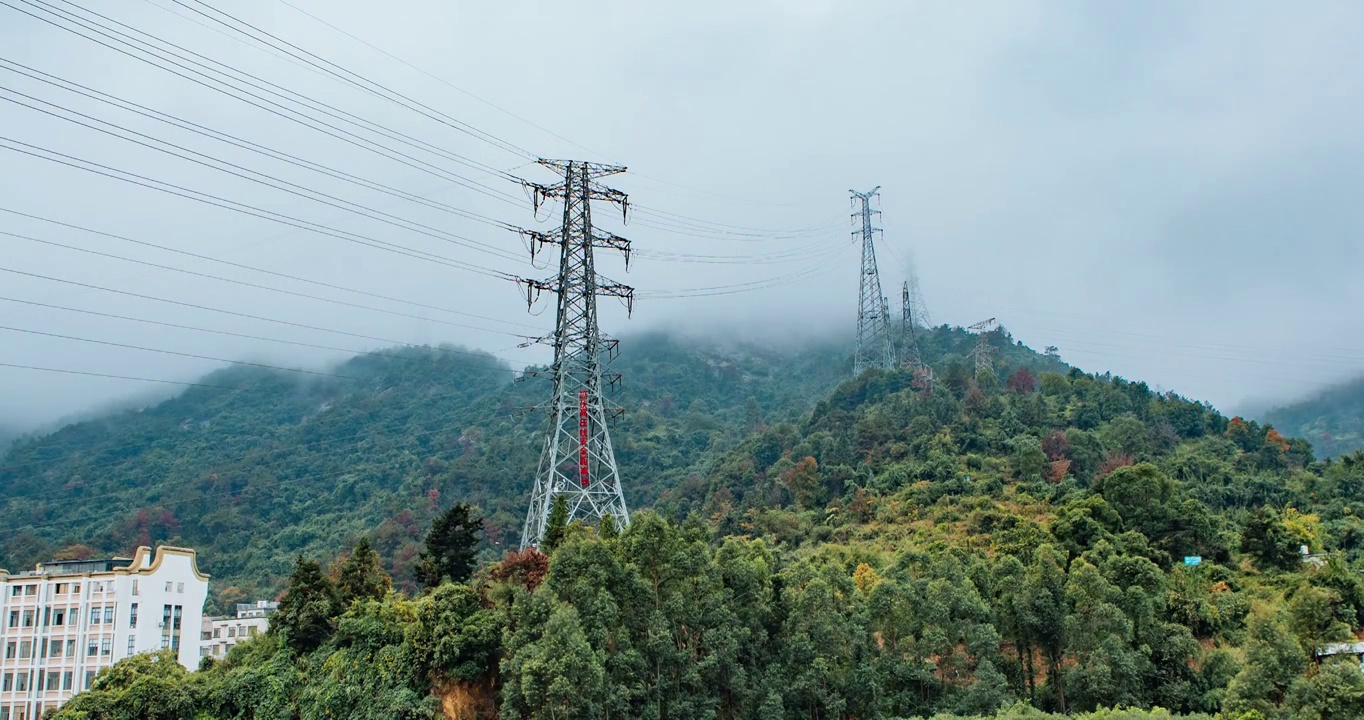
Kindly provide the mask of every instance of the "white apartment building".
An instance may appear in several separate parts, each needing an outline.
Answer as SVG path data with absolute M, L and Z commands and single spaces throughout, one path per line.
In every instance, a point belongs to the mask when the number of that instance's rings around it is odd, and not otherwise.
M 56 561 L 39 564 L 34 570 L 16 573 L 0 570 L 0 700 L 0 720 L 38 720 L 44 711 L 58 706 L 75 694 L 89 687 L 98 671 L 136 653 L 174 649 L 181 664 L 192 670 L 198 666 L 197 641 L 209 579 L 197 569 L 194 550 L 162 546 L 153 553 L 149 547 L 139 547 L 133 557 L 107 560 Z
M 258 601 L 254 603 L 240 603 L 236 605 L 235 617 L 204 617 L 201 632 L 200 657 L 210 656 L 221 659 L 229 650 L 240 642 L 264 633 L 268 630 L 268 617 L 278 609 L 278 602 Z

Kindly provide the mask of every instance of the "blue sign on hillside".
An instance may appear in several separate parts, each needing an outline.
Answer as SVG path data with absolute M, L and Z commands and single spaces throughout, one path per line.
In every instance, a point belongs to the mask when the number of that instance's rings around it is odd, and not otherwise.
M 1184 559 L 1184 564 L 1187 566 L 1195 566 L 1200 564 L 1202 559 L 1201 556 L 1185 556 Z

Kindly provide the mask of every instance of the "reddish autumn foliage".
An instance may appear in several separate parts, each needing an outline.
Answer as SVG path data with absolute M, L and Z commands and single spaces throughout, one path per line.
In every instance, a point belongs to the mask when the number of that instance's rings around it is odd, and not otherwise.
M 1053 462 L 1058 460 L 1068 458 L 1069 446 L 1069 442 L 1065 434 L 1060 431 L 1056 431 L 1042 439 L 1042 448 L 1048 459 Z
M 549 558 L 534 547 L 519 551 L 509 551 L 500 562 L 489 567 L 486 576 L 490 581 L 520 585 L 533 592 L 548 574 Z
M 1059 482 L 1065 478 L 1069 471 L 1071 465 L 1071 461 L 1067 459 L 1059 459 L 1050 462 L 1050 479 L 1054 482 Z
M 1134 459 L 1129 455 L 1120 453 L 1111 456 L 1103 463 L 1096 474 L 1096 478 L 1103 478 L 1115 470 L 1122 467 L 1126 467 L 1134 465 Z
M 1020 368 L 1010 375 L 1006 382 L 1006 387 L 1009 392 L 1020 394 L 1025 394 L 1034 392 L 1037 386 L 1037 378 L 1035 374 L 1027 368 Z
M 1277 447 L 1282 452 L 1286 452 L 1290 447 L 1287 439 L 1282 436 L 1279 432 L 1271 427 L 1266 433 L 1265 440 L 1266 444 Z

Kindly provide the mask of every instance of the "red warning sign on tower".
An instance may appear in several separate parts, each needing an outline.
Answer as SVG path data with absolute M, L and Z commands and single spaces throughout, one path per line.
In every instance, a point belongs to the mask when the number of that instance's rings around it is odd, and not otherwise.
M 589 462 L 588 443 L 589 439 L 588 420 L 588 390 L 579 390 L 579 437 L 580 441 L 579 458 L 580 484 L 584 488 L 589 487 Z

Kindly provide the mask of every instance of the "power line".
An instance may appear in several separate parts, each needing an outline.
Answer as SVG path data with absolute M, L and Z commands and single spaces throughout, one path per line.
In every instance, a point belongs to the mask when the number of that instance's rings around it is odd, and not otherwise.
M 358 234 L 242 203 L 80 158 L 6 137 L 0 135 L 0 143 L 7 142 L 23 146 L 19 148 L 1 144 L 6 149 L 73 168 L 251 216 L 363 245 L 500 279 L 515 279 L 514 275 Z M 58 158 L 48 157 L 32 150 L 54 155 Z M 97 169 L 75 164 L 83 163 Z M 112 173 L 122 173 L 126 178 Z
M 345 348 L 239 333 L 218 329 L 200 327 L 117 314 L 70 307 L 48 303 L 0 296 L 0 301 L 15 303 L 100 317 L 141 323 L 170 328 L 187 330 L 252 340 L 284 344 L 292 346 L 343 352 L 358 356 L 371 357 L 379 357 L 398 360 L 412 360 L 417 358 L 408 356 L 391 354 L 378 351 Z M 500 368 L 502 366 L 476 365 L 464 360 L 459 360 L 476 367 Z M 416 348 L 423 346 L 407 343 L 398 343 L 402 346 Z
M 125 132 L 237 169 L 258 177 L 253 177 L 141 141 L 10 98 L 0 97 L 4 100 L 86 128 L 212 169 L 335 208 L 340 209 L 416 233 L 499 257 L 513 260 L 517 258 L 494 247 L 465 237 L 381 211 L 264 173 L 203 153 L 198 152 L 104 120 L 0 86 L 0 90 L 29 99 Z
M 0 367 L 86 376 L 115 379 L 178 385 L 192 387 L 199 387 L 229 390 L 239 390 L 239 388 L 192 382 L 186 382 L 109 374 L 17 364 L 0 362 Z
M 299 105 L 312 112 L 318 112 L 362 129 L 456 162 L 466 164 L 460 156 L 423 143 L 412 137 L 358 117 L 284 88 L 287 92 L 337 112 L 312 106 L 259 84 L 271 84 L 253 75 L 205 58 L 260 82 L 255 83 L 235 77 L 199 62 L 160 48 L 108 27 L 58 10 L 47 10 L 51 14 L 63 13 L 61 18 L 157 60 L 156 61 L 117 47 L 65 25 L 14 6 L 4 0 L 0 0 L 0 4 L 131 58 L 295 123 L 368 151 L 518 207 L 522 206 L 522 201 L 514 196 L 469 179 L 288 106 L 185 65 L 177 59 L 203 67 L 231 80 Z M 173 47 L 179 47 L 141 31 L 136 31 Z M 133 41 L 120 39 L 98 28 L 118 34 Z M 179 72 L 162 63 L 168 63 L 189 73 Z M 248 99 L 217 85 L 225 87 L 254 99 Z M 19 0 L 33 6 L 34 0 Z M 151 49 L 137 47 L 134 42 Z M 503 171 L 491 168 L 498 175 Z M 166 53 L 169 58 L 157 53 Z M 342 115 L 351 115 L 354 120 Z
M 466 166 L 495 173 L 501 173 L 497 168 L 423 141 L 409 135 L 364 118 L 302 93 L 272 82 L 224 62 L 212 58 L 143 30 L 137 28 L 90 9 L 70 0 L 58 0 L 66 5 L 76 8 L 85 13 L 154 40 L 158 43 L 227 69 L 238 75 L 256 81 L 246 83 L 279 97 L 284 97 L 298 104 L 305 104 L 286 96 L 301 98 L 311 104 L 310 108 L 357 125 L 367 125 L 394 139 L 403 138 L 409 143 Z M 150 47 L 151 45 L 107 25 L 57 8 L 44 0 L 19 0 L 31 6 L 43 5 L 47 12 L 80 23 L 89 23 L 81 26 L 91 30 L 90 24 Z M 222 75 L 226 74 L 207 65 L 175 52 L 154 48 L 159 52 L 164 52 Z M 340 117 L 327 110 L 346 116 Z M 284 94 L 267 88 L 275 88 Z
M 558 139 L 568 143 L 591 154 L 604 157 L 602 154 L 585 147 L 534 122 L 501 107 L 407 61 L 285 0 L 280 0 L 281 3 L 325 26 L 360 43 L 381 54 L 456 91 L 504 114 Z
M 3 68 L 12 72 L 129 112 L 280 161 L 370 189 L 469 219 L 486 223 L 500 228 L 515 231 L 516 227 L 493 218 L 447 204 L 442 203 L 276 149 L 158 110 L 89 87 L 36 69 L 0 56 L 0 64 L 15 66 Z
M 365 291 L 261 268 L 145 241 L 18 211 L 0 206 L 0 211 L 27 218 L 163 251 L 169 252 L 227 266 L 251 271 L 320 287 L 352 293 L 359 295 L 455 315 L 490 321 L 505 325 L 523 327 L 542 333 L 542 329 L 532 325 L 474 314 Z
M 317 371 L 313 371 L 297 368 L 289 368 L 252 362 L 235 360 L 162 349 L 60 334 L 0 325 L 0 330 L 53 338 L 156 353 L 206 360 L 287 372 L 347 379 L 359 379 L 354 377 Z
M 501 139 L 387 87 L 372 81 L 339 65 L 225 12 L 201 0 L 193 1 L 256 32 L 286 45 L 362 81 L 363 85 L 277 46 L 283 52 L 363 90 L 483 141 L 500 149 L 534 160 L 536 155 L 523 148 Z M 177 4 L 227 27 L 258 42 L 264 42 L 237 28 L 191 7 L 181 0 L 171 0 Z M 369 89 L 366 85 L 372 86 L 383 92 Z M 406 101 L 395 100 L 391 95 Z
M 346 336 L 394 345 L 408 345 L 409 343 L 373 336 L 265 317 L 229 310 L 148 295 L 27 272 L 4 267 L 0 267 L 0 271 L 27 277 L 107 292 L 185 307 L 286 326 Z M 454 350 L 435 346 L 435 349 L 442 352 L 483 357 L 481 354 Z
M 283 294 L 359 309 L 462 328 L 526 339 L 531 337 L 524 334 L 490 329 L 477 326 L 429 318 L 421 316 L 304 293 L 183 269 L 87 249 L 0 230 L 1 235 L 27 240 L 42 244 L 160 269 Z

